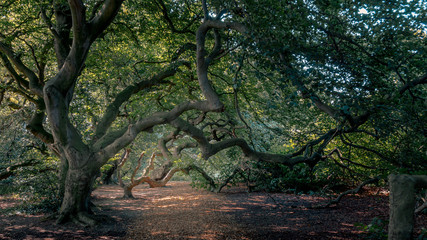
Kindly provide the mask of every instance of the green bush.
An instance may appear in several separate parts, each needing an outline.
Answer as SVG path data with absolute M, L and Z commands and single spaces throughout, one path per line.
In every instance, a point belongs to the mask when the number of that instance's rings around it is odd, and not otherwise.
M 367 225 L 359 223 L 354 225 L 358 227 L 358 228 L 366 232 L 367 233 L 363 235 L 364 240 L 365 239 L 386 240 L 388 235 L 385 229 L 388 224 L 388 222 L 377 217 L 373 218 L 371 222 Z

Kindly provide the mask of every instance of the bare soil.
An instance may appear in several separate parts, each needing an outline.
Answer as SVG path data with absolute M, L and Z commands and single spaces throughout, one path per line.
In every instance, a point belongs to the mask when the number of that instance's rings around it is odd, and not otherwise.
M 322 203 L 326 203 L 329 199 L 316 196 L 273 193 L 248 193 L 245 188 L 236 187 L 225 189 L 223 193 L 216 194 L 203 190 L 192 189 L 188 182 L 170 182 L 167 187 L 151 189 L 145 185 L 136 187 L 133 192 L 136 199 L 122 199 L 123 191 L 118 185 L 102 186 L 95 190 L 93 194 L 96 211 L 103 223 L 95 227 L 79 227 L 74 224 L 56 225 L 53 219 L 46 219 L 46 215 L 0 215 L 0 239 L 141 239 L 205 239 L 209 240 L 224 239 L 356 239 L 362 239 L 368 235 L 354 224 L 369 224 L 375 216 L 384 220 L 388 219 L 388 197 L 386 191 L 366 191 L 362 194 L 345 197 L 338 206 L 326 209 L 313 209 L 308 207 Z M 0 210 L 16 205 L 20 202 L 0 196 Z M 420 232 L 423 227 L 427 228 L 427 215 L 417 216 L 416 232 Z

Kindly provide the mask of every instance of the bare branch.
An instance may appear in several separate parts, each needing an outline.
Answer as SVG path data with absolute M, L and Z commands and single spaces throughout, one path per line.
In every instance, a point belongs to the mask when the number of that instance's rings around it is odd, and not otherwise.
M 312 162 L 316 162 L 323 158 L 318 152 L 315 153 L 310 156 L 306 157 L 301 156 L 299 157 L 292 154 L 274 154 L 258 152 L 251 149 L 247 143 L 244 139 L 238 138 L 227 139 L 217 143 L 211 144 L 208 140 L 204 135 L 203 131 L 197 128 L 180 118 L 177 118 L 169 123 L 177 128 L 186 133 L 198 142 L 200 148 L 202 153 L 203 158 L 207 159 L 211 156 L 223 150 L 231 147 L 236 146 L 240 147 L 243 152 L 245 156 L 255 161 L 262 161 L 280 163 L 285 165 L 292 166 L 298 163 L 306 162 L 308 163 Z M 324 142 L 328 141 L 329 143 L 329 138 L 325 138 Z
M 423 199 L 422 197 L 421 200 L 423 201 L 423 205 L 422 203 L 418 208 L 417 207 L 414 213 L 417 214 L 421 212 L 425 209 L 427 208 L 427 192 L 426 195 Z
M 44 119 L 45 121 L 46 114 L 44 110 L 44 104 L 43 104 L 39 101 L 38 107 L 33 114 L 32 118 L 31 118 L 26 127 L 32 134 L 47 144 L 52 144 L 54 141 L 52 134 L 48 133 L 46 130 L 43 125 Z
M 352 161 L 349 159 L 344 157 L 339 149 L 335 148 L 335 149 L 331 151 L 328 155 L 328 156 L 332 156 L 335 152 L 340 159 L 348 162 L 354 165 L 362 167 L 368 169 L 377 169 L 379 168 L 375 167 L 369 166 Z M 385 170 L 387 169 L 378 169 L 380 170 Z
M 388 158 L 381 153 L 375 150 L 368 148 L 364 146 L 357 145 L 349 142 L 344 139 L 343 136 L 340 136 L 341 139 L 343 143 L 349 146 L 365 150 L 366 151 L 367 151 L 371 152 L 375 154 L 381 158 L 385 160 L 388 160 Z
M 93 41 L 108 27 L 115 17 L 120 9 L 123 0 L 105 0 L 100 10 L 96 15 L 90 22 L 90 27 L 92 36 L 91 41 Z
M 166 83 L 165 79 L 171 76 L 175 75 L 178 70 L 179 66 L 186 64 L 188 63 L 183 61 L 179 61 L 169 65 L 165 70 L 157 74 L 148 80 L 139 82 L 133 85 L 129 86 L 123 90 L 116 96 L 114 100 L 107 108 L 103 116 L 98 124 L 97 124 L 95 132 L 95 141 L 103 136 L 104 136 L 108 129 L 117 117 L 119 113 L 119 110 L 123 103 L 127 101 L 133 95 L 145 89 L 164 83 Z
M 332 205 L 337 204 L 338 204 L 345 195 L 352 194 L 356 194 L 361 191 L 361 190 L 365 185 L 370 184 L 377 183 L 380 179 L 380 177 L 378 176 L 367 180 L 363 182 L 357 187 L 354 189 L 348 190 L 340 194 L 336 199 L 332 200 L 328 203 L 326 205 L 316 206 L 310 207 L 313 208 L 326 208 Z
M 16 71 L 9 60 L 6 55 L 1 52 L 0 53 L 0 57 L 2 60 L 3 64 L 9 73 L 16 82 L 18 86 L 21 90 L 25 91 L 29 89 L 29 82 L 20 76 Z
M 141 161 L 143 157 L 145 154 L 145 152 L 142 152 L 140 155 L 140 156 L 137 161 L 138 165 L 137 166 L 134 170 L 131 176 L 131 182 L 133 185 L 135 176 L 136 175 L 138 171 L 141 166 Z
M 122 180 L 121 173 L 121 169 L 125 163 L 128 159 L 129 157 L 129 153 L 132 151 L 129 149 L 125 149 L 125 151 L 124 151 L 117 167 L 117 177 L 119 181 L 119 185 L 122 187 L 126 186 L 125 185 Z
M 92 151 L 97 152 L 98 160 L 99 164 L 104 164 L 104 162 L 113 156 L 121 149 L 126 146 L 134 140 L 139 132 L 149 130 L 154 126 L 168 123 L 172 121 L 184 112 L 190 110 L 194 109 L 207 112 L 216 109 L 214 105 L 213 107 L 209 102 L 203 101 L 199 101 L 195 102 L 185 102 L 178 105 L 169 111 L 155 113 L 150 116 L 145 118 L 138 121 L 134 124 L 129 125 L 126 131 L 119 137 L 115 137 L 113 141 L 111 141 L 111 134 L 106 134 L 95 143 L 92 148 Z M 106 141 L 110 144 L 105 145 Z
M 209 19 L 209 14 L 206 0 L 202 0 L 202 6 L 204 15 L 204 19 L 205 21 Z
M 209 30 L 213 28 L 216 29 L 233 29 L 245 34 L 247 31 L 246 27 L 243 24 L 231 22 L 223 22 L 209 19 L 205 18 L 205 20 L 196 32 L 197 53 L 197 74 L 200 87 L 204 95 L 208 101 L 216 107 L 217 111 L 221 111 L 224 106 L 220 100 L 217 94 L 211 85 L 209 81 L 208 74 L 208 69 L 209 65 L 212 60 L 211 58 L 217 56 L 221 45 L 219 32 L 215 32 L 215 46 L 210 56 L 205 59 L 206 53 L 205 45 L 206 39 L 206 35 Z
M 39 80 L 35 73 L 26 66 L 21 60 L 17 54 L 15 54 L 13 50 L 9 46 L 2 42 L 0 42 L 0 52 L 4 54 L 18 70 L 19 71 L 26 76 L 29 80 L 29 85 L 28 83 L 29 88 L 32 92 L 34 94 L 38 95 L 39 97 L 43 97 L 43 92 L 42 87 L 39 83 Z
M 0 173 L 0 180 L 2 180 L 7 179 L 7 178 L 16 174 L 16 170 L 21 167 L 33 166 L 39 164 L 39 162 L 34 159 L 30 159 L 30 160 L 7 167 L 3 172 L 3 169 Z
M 172 21 L 169 16 L 167 8 L 163 0 L 159 0 L 155 1 L 157 2 L 162 12 L 164 19 L 170 28 L 173 33 L 189 33 L 195 35 L 195 33 L 189 29 L 194 23 L 197 19 L 197 17 L 193 18 L 184 28 L 180 30 L 175 28 L 175 27 Z

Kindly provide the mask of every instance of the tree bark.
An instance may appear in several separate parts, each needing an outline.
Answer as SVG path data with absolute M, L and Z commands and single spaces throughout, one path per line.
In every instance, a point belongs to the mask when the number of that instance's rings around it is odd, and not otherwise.
M 124 191 L 123 199 L 124 198 L 134 198 L 133 193 L 132 195 L 132 190 L 134 187 L 132 184 L 131 185 L 127 185 L 123 187 Z
M 427 188 L 427 176 L 419 175 L 395 175 L 393 174 L 389 176 L 390 192 L 390 210 L 389 233 L 388 240 L 401 240 L 412 239 L 412 235 L 414 224 L 415 196 L 415 188 Z
M 68 169 L 65 181 L 63 201 L 62 202 L 57 223 L 63 223 L 71 220 L 76 223 L 85 226 L 92 226 L 96 224 L 96 221 L 91 217 L 92 213 L 90 206 L 90 197 L 92 185 L 96 177 L 96 171 L 94 171 L 94 168 L 84 167 L 86 168 Z

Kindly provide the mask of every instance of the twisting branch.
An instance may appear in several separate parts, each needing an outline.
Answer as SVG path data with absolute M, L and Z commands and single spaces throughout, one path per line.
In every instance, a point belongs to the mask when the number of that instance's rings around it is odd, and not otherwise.
M 133 184 L 135 182 L 134 179 L 138 171 L 141 166 L 141 161 L 143 157 L 145 154 L 145 152 L 143 152 L 140 154 L 140 158 L 139 156 L 137 163 L 138 163 L 137 167 L 134 170 L 131 176 L 131 183 Z
M 130 149 L 125 149 L 125 150 L 121 158 L 117 167 L 117 177 L 119 181 L 119 185 L 122 187 L 124 187 L 125 186 L 122 180 L 121 173 L 121 169 L 128 159 L 131 151 Z
M 421 196 L 421 200 L 423 201 L 423 205 L 422 203 L 418 208 L 416 208 L 414 213 L 417 214 L 421 212 L 425 209 L 427 208 L 427 192 L 426 195 L 423 199 Z
M 14 52 L 11 47 L 4 43 L 0 41 L 0 52 L 6 56 L 7 56 L 10 61 L 16 68 L 19 71 L 23 74 L 29 79 L 29 83 L 28 86 L 32 93 L 35 94 L 40 97 L 43 97 L 43 92 L 42 87 L 39 83 L 39 80 L 35 73 L 31 70 L 23 63 L 19 57 L 19 55 Z
M 41 10 L 41 14 L 42 18 L 47 26 L 48 28 L 51 32 L 55 39 L 55 40 L 60 41 L 61 39 L 60 35 L 58 33 L 54 28 L 51 19 L 46 15 L 46 11 L 43 7 Z
M 7 168 L 3 169 L 1 169 L 0 174 L 0 180 L 2 180 L 7 179 L 7 178 L 16 174 L 16 170 L 21 167 L 34 166 L 40 163 L 34 159 L 31 159 L 24 162 L 9 166 Z
M 16 71 L 7 57 L 7 56 L 0 51 L 0 57 L 2 60 L 4 66 L 8 72 L 15 81 L 20 89 L 20 90 L 24 91 L 28 93 L 29 86 L 29 82 L 20 76 Z
M 200 149 L 202 153 L 203 158 L 207 159 L 211 156 L 223 150 L 231 147 L 236 146 L 240 147 L 243 152 L 245 156 L 252 160 L 257 161 L 262 161 L 280 163 L 285 165 L 292 166 L 298 163 L 307 162 L 305 163 L 313 162 L 317 162 L 325 158 L 318 153 L 324 150 L 320 149 L 316 152 L 311 155 L 306 157 L 302 156 L 295 156 L 292 154 L 275 154 L 259 152 L 253 150 L 249 146 L 245 140 L 240 138 L 235 138 L 223 140 L 219 142 L 213 144 L 209 143 L 209 141 L 204 135 L 203 131 L 190 124 L 184 120 L 180 118 L 179 117 L 169 123 L 176 128 L 178 128 L 197 141 Z M 329 142 L 330 138 L 326 138 L 323 143 Z
M 103 6 L 98 8 L 100 9 L 98 12 L 90 21 L 89 24 L 89 28 L 92 34 L 91 41 L 94 41 L 110 24 L 113 20 L 117 14 L 120 8 L 122 3 L 125 0 L 105 0 L 102 5 Z
M 346 158 L 343 156 L 341 151 L 337 148 L 333 149 L 328 155 L 328 157 L 333 156 L 331 155 L 335 154 L 342 160 L 344 160 L 351 163 L 352 164 L 368 169 L 377 169 L 379 168 L 375 167 L 369 166 L 352 161 L 350 159 Z M 384 169 L 379 169 L 381 170 L 386 170 Z
M 103 116 L 99 122 L 96 127 L 94 140 L 97 140 L 104 136 L 108 129 L 117 117 L 119 113 L 120 108 L 123 104 L 125 102 L 130 99 L 130 97 L 144 90 L 167 82 L 165 79 L 174 75 L 177 73 L 179 66 L 186 65 L 189 63 L 183 61 L 179 61 L 171 64 L 163 71 L 155 75 L 149 79 L 139 82 L 124 89 L 116 96 L 114 100 L 107 108 Z
M 192 31 L 188 29 L 194 24 L 198 17 L 197 16 L 190 21 L 184 28 L 180 30 L 176 28 L 169 16 L 167 8 L 163 0 L 157 0 L 158 5 L 162 12 L 164 19 L 170 28 L 173 33 L 189 33 L 194 35 L 196 34 Z
M 365 185 L 370 184 L 376 183 L 381 179 L 378 175 L 377 177 L 371 178 L 363 182 L 357 187 L 353 189 L 349 190 L 346 191 L 340 194 L 336 199 L 332 200 L 328 203 L 324 205 L 309 207 L 312 208 L 327 208 L 332 205 L 338 204 L 345 195 L 352 194 L 356 194 L 361 191 L 361 190 Z
M 367 151 L 371 152 L 375 154 L 384 160 L 388 160 L 388 158 L 381 153 L 375 150 L 368 148 L 367 147 L 358 145 L 351 143 L 344 139 L 345 138 L 341 135 L 340 134 L 341 141 L 345 144 L 349 146 L 353 147 Z
M 215 57 L 219 54 L 221 45 L 221 41 L 219 32 L 215 31 L 215 45 L 210 55 L 206 58 L 207 50 L 206 52 L 205 45 L 207 32 L 211 29 L 232 29 L 245 34 L 247 31 L 246 27 L 243 24 L 231 22 L 223 22 L 215 20 L 210 20 L 209 18 L 205 18 L 204 22 L 202 24 L 199 28 L 196 33 L 197 51 L 196 50 L 197 58 L 197 73 L 199 84 L 203 94 L 210 103 L 211 104 L 216 107 L 216 111 L 221 111 L 224 106 L 220 100 L 217 94 L 211 85 L 209 81 L 208 74 L 208 69 L 209 65 L 213 59 Z M 206 4 L 205 0 L 203 4 Z

